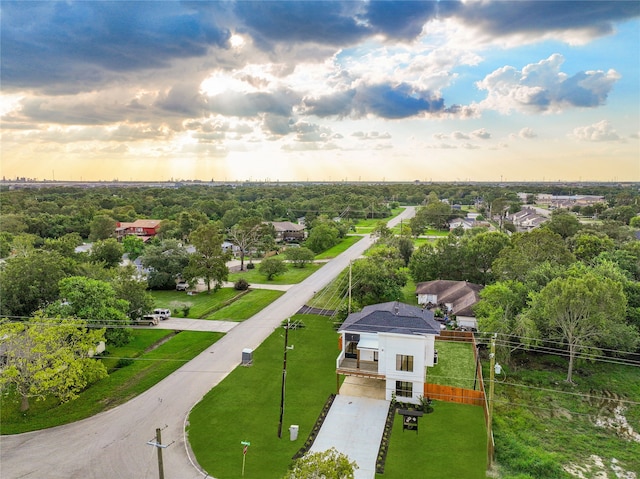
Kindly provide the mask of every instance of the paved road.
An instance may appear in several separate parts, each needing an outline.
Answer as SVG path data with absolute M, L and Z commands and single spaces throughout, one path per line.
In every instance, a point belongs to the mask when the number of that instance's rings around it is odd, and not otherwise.
M 296 313 L 300 307 L 348 266 L 350 260 L 358 257 L 373 243 L 373 239 L 367 236 L 301 283 L 293 286 L 282 296 L 259 313 L 234 327 L 220 340 L 152 388 L 125 404 L 90 418 L 72 424 L 26 434 L 0 437 L 0 478 L 5 479 L 144 479 L 157 477 L 156 449 L 146 443 L 154 438 L 156 428 L 162 428 L 162 443 L 171 445 L 163 450 L 165 477 L 175 479 L 194 479 L 206 476 L 192 462 L 184 436 L 186 422 L 190 409 L 212 388 L 228 375 L 240 363 L 242 348 L 257 348 L 284 319 Z M 392 226 L 416 213 L 413 208 L 409 208 L 388 223 Z

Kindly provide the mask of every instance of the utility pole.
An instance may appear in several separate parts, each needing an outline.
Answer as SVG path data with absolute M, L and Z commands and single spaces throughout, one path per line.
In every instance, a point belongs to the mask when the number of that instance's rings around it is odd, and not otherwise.
M 155 441 L 148 441 L 147 444 L 153 446 L 157 448 L 158 465 L 159 473 L 159 479 L 164 479 L 164 474 L 162 453 L 162 449 L 166 448 L 174 442 L 168 445 L 163 445 L 161 439 L 161 429 L 156 427 L 156 436 Z
M 285 394 L 286 374 L 287 361 L 288 339 L 288 333 L 290 320 L 288 317 L 285 327 L 284 355 L 283 366 L 282 382 L 281 393 L 280 414 L 278 432 L 278 437 L 281 438 L 282 436 L 283 416 L 284 414 Z
M 348 314 L 352 313 L 351 312 L 352 296 L 352 261 L 350 261 L 349 264 L 349 275 L 348 296 Z
M 494 334 L 491 340 L 490 359 L 490 377 L 489 392 L 488 411 L 487 434 L 487 445 L 489 453 L 488 456 L 488 466 L 491 467 L 493 460 L 493 445 L 492 420 L 493 412 L 494 394 L 495 372 L 495 342 L 497 334 Z

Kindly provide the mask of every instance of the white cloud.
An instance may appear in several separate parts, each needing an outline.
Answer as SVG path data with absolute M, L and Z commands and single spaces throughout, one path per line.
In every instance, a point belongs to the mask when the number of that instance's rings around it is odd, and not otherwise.
M 537 137 L 538 136 L 536 132 L 531 128 L 530 127 L 526 127 L 521 129 L 518 133 L 518 137 L 525 139 L 532 139 Z
M 476 83 L 478 88 L 487 92 L 487 98 L 477 105 L 482 109 L 491 109 L 506 113 L 517 111 L 533 113 L 538 112 L 558 112 L 568 108 L 581 107 L 585 108 L 596 107 L 604 104 L 611 89 L 620 76 L 615 70 L 601 71 L 587 71 L 579 72 L 570 77 L 560 70 L 565 58 L 557 53 L 537 63 L 527 65 L 520 71 L 511 66 L 504 66 L 487 75 L 483 80 Z
M 607 120 L 603 120 L 592 125 L 575 128 L 569 136 L 580 141 L 595 142 L 615 141 L 619 141 L 622 139 L 615 130 L 611 126 Z

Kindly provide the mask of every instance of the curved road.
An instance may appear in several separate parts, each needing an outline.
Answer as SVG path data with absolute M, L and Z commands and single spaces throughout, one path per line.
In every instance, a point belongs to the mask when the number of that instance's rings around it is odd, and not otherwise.
M 278 326 L 282 320 L 296 313 L 302 305 L 346 268 L 351 260 L 360 256 L 374 241 L 368 235 L 301 283 L 292 286 L 286 293 L 253 317 L 237 325 L 220 340 L 156 385 L 139 396 L 116 408 L 75 423 L 36 432 L 0 437 L 0 477 L 4 479 L 42 478 L 53 479 L 138 479 L 155 478 L 158 474 L 156 448 L 146 443 L 154 439 L 156 427 L 162 428 L 162 443 L 169 446 L 163 450 L 164 470 L 166 478 L 195 479 L 206 476 L 193 462 L 185 440 L 184 431 L 190 409 L 241 362 L 241 351 L 245 348 L 257 348 Z M 409 207 L 388 223 L 393 226 L 415 214 L 415 208 Z

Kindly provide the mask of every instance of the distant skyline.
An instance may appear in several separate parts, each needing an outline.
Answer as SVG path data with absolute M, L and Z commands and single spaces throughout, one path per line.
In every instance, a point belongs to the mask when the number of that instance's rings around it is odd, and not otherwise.
M 128 2 L 84 1 L 0 2 L 0 116 L 0 177 L 69 180 L 166 181 L 172 179 L 214 181 L 640 181 L 640 1 L 601 1 L 318 1 Z

